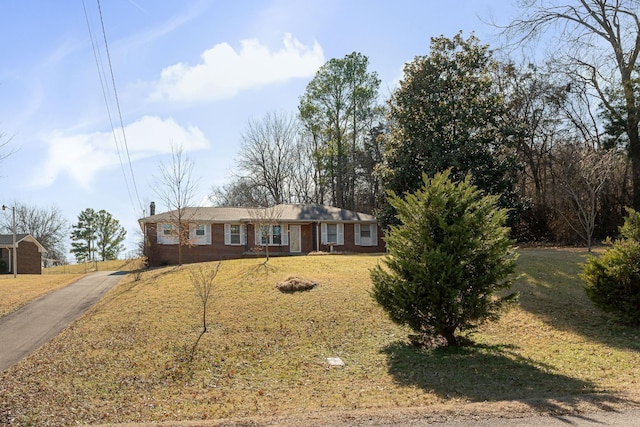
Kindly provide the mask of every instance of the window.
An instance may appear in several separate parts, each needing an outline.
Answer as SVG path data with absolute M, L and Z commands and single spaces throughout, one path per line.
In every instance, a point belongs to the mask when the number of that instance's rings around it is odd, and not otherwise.
M 327 224 L 327 238 L 326 242 L 329 243 L 337 244 L 338 240 L 337 239 L 338 232 L 337 234 L 337 224 Z
M 321 240 L 322 244 L 337 245 L 344 245 L 344 223 L 321 223 Z
M 354 224 L 354 230 L 355 244 L 362 246 L 377 246 L 377 224 Z
M 241 244 L 241 236 L 240 225 L 238 224 L 233 224 L 231 225 L 230 226 L 230 244 L 234 245 L 238 245 Z
M 279 246 L 284 245 L 288 245 L 287 225 L 263 225 L 261 226 L 256 226 L 256 232 L 255 239 L 256 245 L 264 246 L 269 245 Z
M 270 242 L 274 245 L 281 245 L 282 243 L 282 229 L 280 225 L 276 225 L 272 227 L 272 242 Z
M 268 245 L 270 241 L 270 226 L 260 226 L 260 230 L 261 242 L 262 245 Z
M 211 224 L 189 224 L 189 235 L 191 244 L 200 245 L 206 245 L 211 244 Z
M 157 238 L 158 244 L 169 245 L 178 244 L 178 238 L 177 233 L 174 232 L 175 229 L 173 224 L 169 223 L 162 223 L 157 225 Z
M 240 224 L 224 224 L 224 245 L 241 245 L 245 243 L 244 234 L 244 226 Z

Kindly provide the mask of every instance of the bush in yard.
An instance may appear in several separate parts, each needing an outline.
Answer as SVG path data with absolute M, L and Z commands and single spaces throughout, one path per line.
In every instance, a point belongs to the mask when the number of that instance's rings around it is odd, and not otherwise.
M 620 229 L 620 238 L 613 242 L 613 246 L 604 253 L 600 258 L 590 257 L 585 264 L 583 268 L 582 278 L 585 283 L 585 290 L 588 296 L 599 308 L 616 316 L 621 322 L 640 326 L 640 213 L 627 207 L 627 216 L 623 225 Z
M 470 176 L 460 183 L 451 182 L 448 170 L 430 179 L 423 174 L 423 185 L 417 192 L 401 197 L 390 191 L 388 200 L 395 210 L 400 224 L 391 227 L 385 236 L 389 255 L 384 261 L 386 268 L 380 265 L 371 270 L 373 285 L 372 295 L 395 323 L 408 326 L 416 333 L 410 337 L 414 344 L 422 345 L 444 339 L 449 346 L 462 344 L 458 333 L 472 330 L 487 320 L 497 320 L 504 305 L 516 299 L 517 295 L 497 296 L 496 291 L 510 288 L 516 260 L 516 256 L 506 226 L 507 210 L 497 208 L 498 196 L 484 196 L 470 181 Z
M 7 263 L 4 259 L 0 259 L 0 274 L 3 274 L 8 273 L 9 269 L 9 267 Z

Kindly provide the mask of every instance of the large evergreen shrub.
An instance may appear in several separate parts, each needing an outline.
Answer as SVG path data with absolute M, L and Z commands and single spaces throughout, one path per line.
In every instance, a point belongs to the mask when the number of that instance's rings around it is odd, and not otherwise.
M 585 283 L 585 290 L 588 296 L 599 308 L 616 316 L 621 322 L 640 326 L 640 213 L 628 207 L 624 224 L 620 229 L 620 238 L 613 242 L 613 246 L 598 258 L 590 257 L 584 266 L 582 277 Z
M 396 323 L 409 326 L 416 334 L 412 338 L 413 342 L 422 344 L 443 337 L 448 345 L 460 345 L 457 333 L 474 329 L 488 319 L 497 319 L 504 304 L 515 299 L 516 294 L 500 297 L 496 296 L 495 291 L 510 288 L 512 280 L 510 276 L 514 272 L 516 256 L 506 226 L 507 210 L 496 207 L 498 196 L 483 196 L 481 191 L 470 183 L 470 177 L 459 183 L 451 182 L 448 171 L 430 179 L 423 174 L 423 186 L 414 193 L 401 197 L 390 191 L 389 202 L 396 210 L 400 225 L 391 227 L 386 236 L 386 242 L 389 253 L 383 264 L 371 270 L 373 285 L 372 296 Z

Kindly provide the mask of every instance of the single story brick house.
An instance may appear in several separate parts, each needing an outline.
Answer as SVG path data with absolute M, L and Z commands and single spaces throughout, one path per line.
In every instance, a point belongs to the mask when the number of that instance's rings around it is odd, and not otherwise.
M 316 204 L 283 204 L 270 208 L 212 207 L 186 208 L 183 214 L 184 222 L 189 223 L 189 245 L 182 246 L 183 263 L 188 263 L 252 257 L 263 253 L 267 245 L 270 256 L 281 256 L 305 254 L 316 251 L 360 253 L 384 253 L 387 247 L 381 238 L 382 232 L 374 216 L 339 208 Z M 145 241 L 144 252 L 151 266 L 178 264 L 178 238 L 176 234 L 176 211 L 155 214 L 155 207 L 152 202 L 150 216 L 139 219 Z
M 16 251 L 17 255 L 17 274 L 42 274 L 42 254 L 46 250 L 34 237 L 29 234 L 17 234 L 16 239 L 17 247 Z M 13 262 L 12 258 L 13 234 L 0 234 L 0 259 L 6 262 L 8 268 L 8 272 L 13 273 Z

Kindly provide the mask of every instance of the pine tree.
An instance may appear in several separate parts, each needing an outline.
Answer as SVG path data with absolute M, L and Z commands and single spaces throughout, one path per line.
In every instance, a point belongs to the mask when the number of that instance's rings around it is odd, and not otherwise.
M 96 248 L 99 256 L 102 261 L 116 259 L 120 253 L 124 250 L 124 246 L 122 244 L 126 237 L 126 230 L 120 224 L 118 220 L 114 218 L 110 213 L 104 210 L 100 210 L 97 214 L 96 241 Z
M 71 243 L 72 248 L 71 251 L 75 256 L 77 262 L 86 262 L 94 260 L 96 252 L 102 261 L 118 258 L 120 252 L 124 250 L 122 243 L 126 237 L 126 230 L 120 224 L 109 212 L 102 210 L 97 212 L 93 209 L 87 208 L 79 214 L 77 223 L 72 226 Z
M 470 176 L 458 183 L 450 181 L 450 170 L 431 178 L 423 174 L 423 186 L 414 193 L 408 193 L 403 198 L 390 191 L 389 202 L 396 210 L 400 224 L 391 227 L 385 238 L 389 255 L 383 262 L 386 268 L 380 265 L 370 271 L 373 284 L 372 295 L 395 323 L 408 326 L 416 333 L 410 338 L 418 345 L 444 337 L 448 345 L 460 345 L 458 333 L 471 330 L 489 319 L 497 319 L 501 308 L 516 297 L 515 293 L 499 298 L 493 292 L 511 287 L 510 275 L 514 272 L 516 255 L 508 238 L 508 229 L 503 226 L 508 212 L 497 207 L 497 196 L 483 196 L 481 191 L 470 183 Z
M 72 226 L 72 230 L 71 237 L 72 241 L 71 245 L 72 247 L 70 252 L 73 253 L 78 263 L 87 262 L 94 260 L 95 246 L 96 220 L 97 214 L 94 209 L 88 208 L 79 214 L 77 223 Z

